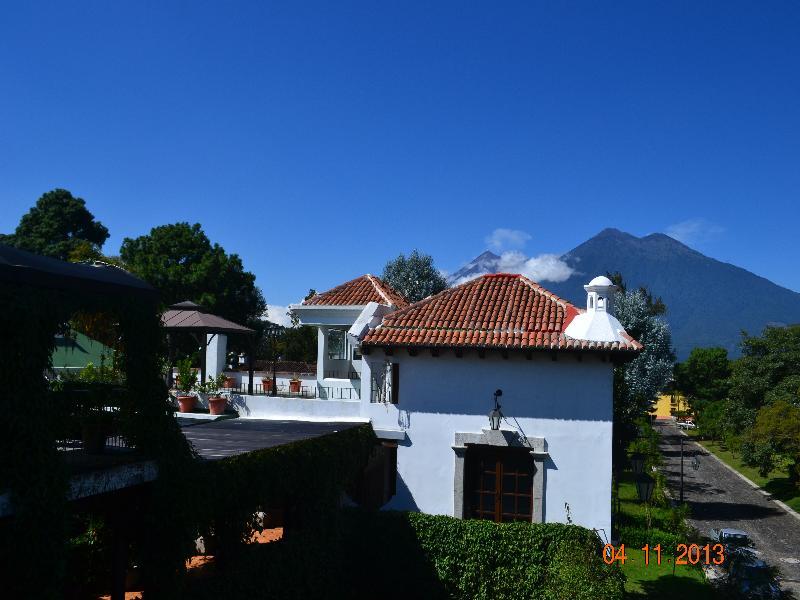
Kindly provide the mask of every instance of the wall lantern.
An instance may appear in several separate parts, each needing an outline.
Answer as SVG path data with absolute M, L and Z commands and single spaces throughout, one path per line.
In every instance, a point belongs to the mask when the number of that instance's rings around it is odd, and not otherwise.
M 644 455 L 638 452 L 631 454 L 630 459 L 632 469 L 634 474 L 642 474 L 644 467 Z
M 491 430 L 495 431 L 499 430 L 501 422 L 503 415 L 501 411 L 501 407 L 498 402 L 498 398 L 502 395 L 502 390 L 497 389 L 494 394 L 494 408 L 490 411 L 489 415 L 489 419 L 490 425 Z
M 640 502 L 649 502 L 653 492 L 655 484 L 655 480 L 651 477 L 645 474 L 642 474 L 637 477 L 636 482 L 637 491 Z

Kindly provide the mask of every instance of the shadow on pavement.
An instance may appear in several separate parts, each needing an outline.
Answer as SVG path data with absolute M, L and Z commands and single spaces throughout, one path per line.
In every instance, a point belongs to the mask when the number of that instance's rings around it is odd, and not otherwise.
M 692 519 L 709 519 L 718 521 L 735 520 L 751 520 L 764 518 L 784 514 L 781 510 L 774 508 L 751 504 L 743 503 L 719 502 L 707 502 L 692 500 Z

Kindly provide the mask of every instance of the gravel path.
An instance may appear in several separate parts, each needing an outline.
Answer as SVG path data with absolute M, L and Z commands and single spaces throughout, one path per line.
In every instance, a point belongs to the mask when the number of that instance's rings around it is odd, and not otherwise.
M 690 524 L 705 534 L 710 528 L 733 527 L 747 531 L 766 562 L 780 569 L 782 588 L 800 599 L 800 519 L 789 514 L 766 496 L 752 487 L 699 445 L 686 436 L 672 423 L 656 422 L 655 428 L 662 434 L 661 449 L 664 459 L 664 469 L 670 490 L 675 498 L 679 498 L 680 478 L 680 438 L 684 437 L 684 499 L 692 506 Z M 691 466 L 693 456 L 698 456 L 701 468 L 695 472 Z

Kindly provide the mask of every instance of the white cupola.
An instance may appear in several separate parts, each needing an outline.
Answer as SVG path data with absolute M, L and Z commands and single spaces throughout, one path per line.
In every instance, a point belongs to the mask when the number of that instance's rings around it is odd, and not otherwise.
M 583 286 L 587 293 L 587 312 L 606 312 L 613 315 L 614 297 L 617 288 L 608 277 L 602 276 L 598 276 L 591 280 L 589 284 Z
M 565 335 L 574 339 L 601 342 L 625 342 L 624 329 L 620 322 L 613 315 L 614 295 L 618 288 L 613 283 L 610 279 L 604 276 L 598 276 L 591 280 L 589 284 L 584 286 L 587 293 L 586 311 L 574 317 L 565 330 Z

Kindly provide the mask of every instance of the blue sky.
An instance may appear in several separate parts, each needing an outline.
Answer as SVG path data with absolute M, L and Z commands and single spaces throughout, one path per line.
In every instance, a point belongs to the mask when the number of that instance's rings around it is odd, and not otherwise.
M 455 3 L 161 2 L 6 2 L 0 24 L 0 229 L 9 232 L 42 192 L 61 186 L 84 198 L 112 235 L 104 251 L 116 254 L 123 237 L 144 234 L 153 226 L 183 220 L 202 223 L 211 239 L 240 254 L 273 305 L 296 301 L 310 286 L 320 290 L 365 272 L 379 273 L 387 259 L 416 247 L 433 255 L 438 266 L 451 272 L 487 247 L 487 238 L 496 228 L 525 232 L 503 243 L 531 255 L 565 252 L 609 225 L 634 233 L 672 232 L 706 254 L 741 266 L 800 291 L 797 195 L 800 179 L 800 5 L 793 2 L 639 2 Z

